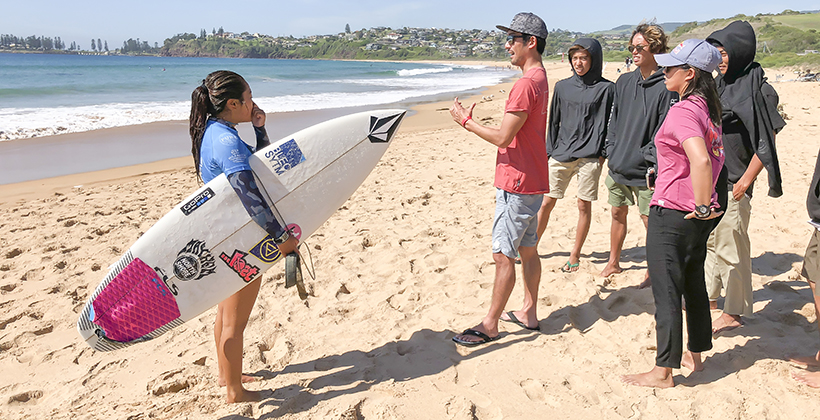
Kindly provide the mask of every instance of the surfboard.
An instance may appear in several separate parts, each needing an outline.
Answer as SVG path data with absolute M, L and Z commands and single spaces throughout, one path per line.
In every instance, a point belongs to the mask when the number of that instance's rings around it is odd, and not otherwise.
M 284 258 L 272 238 L 252 220 L 223 174 L 203 186 L 177 205 L 139 238 L 112 267 L 88 300 L 79 317 L 77 328 L 83 340 L 95 350 L 110 351 L 153 339 L 199 315 L 261 276 L 265 271 Z M 405 115 L 405 110 L 389 109 L 352 114 L 317 124 L 273 143 L 250 157 L 250 164 L 261 190 L 276 207 L 295 236 L 300 240 L 312 234 L 350 197 L 370 173 L 387 149 Z

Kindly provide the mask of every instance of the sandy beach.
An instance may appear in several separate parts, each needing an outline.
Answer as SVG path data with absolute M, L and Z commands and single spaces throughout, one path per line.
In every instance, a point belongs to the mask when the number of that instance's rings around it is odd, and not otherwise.
M 493 175 L 495 148 L 452 122 L 445 102 L 420 105 L 403 125 L 389 150 L 364 184 L 301 248 L 312 256 L 317 279 L 307 279 L 311 297 L 303 303 L 293 289 L 285 289 L 281 265 L 268 271 L 245 334 L 244 370 L 260 378 L 248 388 L 267 391 L 262 402 L 227 405 L 217 379 L 213 331 L 214 309 L 155 340 L 110 353 L 96 352 L 80 341 L 75 325 L 80 310 L 111 264 L 163 215 L 197 187 L 190 157 L 101 171 L 0 186 L 0 419 L 386 419 L 662 419 L 685 418 L 780 419 L 813 418 L 820 407 L 820 391 L 801 385 L 789 376 L 800 369 L 785 361 L 789 356 L 814 354 L 820 347 L 820 337 L 808 284 L 798 275 L 810 231 L 804 202 L 820 143 L 820 83 L 774 83 L 789 124 L 777 138 L 785 195 L 776 199 L 765 196 L 765 174 L 755 188 L 751 226 L 755 312 L 743 327 L 715 337 L 713 350 L 705 352 L 705 371 L 675 370 L 676 387 L 660 391 L 623 385 L 618 376 L 651 369 L 655 358 L 654 307 L 651 291 L 637 289 L 646 269 L 644 228 L 633 208 L 621 264 L 625 272 L 605 279 L 598 276 L 608 257 L 610 210 L 603 181 L 578 273 L 564 274 L 559 269 L 569 255 L 577 219 L 574 184 L 556 206 L 539 251 L 543 267 L 539 304 L 540 333 L 501 322 L 501 340 L 469 350 L 450 341 L 453 335 L 475 324 L 486 314 L 495 273 L 489 246 L 494 202 Z M 510 82 L 461 101 L 478 103 L 473 117 L 484 124 L 499 124 Z M 548 62 L 550 84 L 571 75 L 569 64 Z M 517 309 L 523 297 L 520 278 L 507 309 Z M 616 81 L 618 63 L 609 63 L 603 76 Z

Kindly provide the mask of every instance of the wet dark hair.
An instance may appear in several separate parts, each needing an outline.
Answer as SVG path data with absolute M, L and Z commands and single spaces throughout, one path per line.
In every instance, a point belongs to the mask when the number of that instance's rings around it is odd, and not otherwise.
M 683 93 L 681 100 L 685 100 L 692 95 L 702 96 L 705 99 L 709 113 L 709 118 L 715 126 L 721 126 L 722 122 L 722 107 L 719 94 L 713 77 L 711 73 L 695 67 L 685 66 L 679 66 L 683 69 L 691 68 L 695 70 L 695 75 L 692 81 L 690 81 Z
M 189 119 L 189 131 L 192 143 L 192 153 L 194 160 L 194 165 L 197 177 L 201 180 L 200 167 L 200 158 L 201 142 L 209 117 L 218 115 L 224 110 L 228 100 L 235 99 L 242 101 L 244 92 L 249 89 L 247 82 L 237 73 L 225 70 L 211 72 L 192 93 L 191 111 Z

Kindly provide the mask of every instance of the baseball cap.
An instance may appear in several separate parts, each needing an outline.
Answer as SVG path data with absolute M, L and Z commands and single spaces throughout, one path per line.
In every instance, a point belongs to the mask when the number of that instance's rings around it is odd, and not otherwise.
M 700 39 L 688 39 L 677 45 L 669 54 L 657 54 L 653 57 L 659 66 L 666 67 L 680 66 L 686 64 L 708 72 L 713 72 L 722 60 L 720 52 L 713 46 L 704 40 Z
M 508 32 L 510 31 L 535 36 L 539 38 L 546 39 L 548 36 L 548 30 L 543 20 L 535 14 L 527 12 L 523 12 L 515 15 L 509 27 L 498 25 L 496 27 L 501 30 Z

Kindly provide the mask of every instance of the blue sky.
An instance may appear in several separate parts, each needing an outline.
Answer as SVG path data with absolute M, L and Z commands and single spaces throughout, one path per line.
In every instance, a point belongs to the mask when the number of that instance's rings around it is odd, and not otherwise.
M 364 0 L 352 2 L 333 0 L 249 1 L 244 2 L 204 0 L 200 1 L 148 0 L 117 2 L 74 0 L 41 0 L 36 2 L 4 1 L 0 8 L 0 33 L 21 36 L 60 36 L 65 43 L 76 42 L 88 50 L 92 38 L 107 40 L 111 49 L 119 47 L 128 38 L 139 38 L 152 44 L 181 32 L 199 33 L 201 29 L 211 30 L 222 26 L 226 31 L 301 36 L 342 32 L 346 24 L 350 24 L 352 30 L 381 26 L 394 27 L 433 27 L 457 29 L 493 29 L 496 24 L 508 24 L 514 14 L 521 11 L 531 11 L 542 17 L 550 29 L 559 28 L 585 32 L 608 29 L 623 24 L 636 24 L 642 20 L 656 18 L 658 22 L 682 22 L 730 17 L 737 14 L 778 13 L 785 9 L 800 10 L 820 10 L 818 0 L 794 0 L 790 1 L 750 0 L 739 2 L 704 0 L 687 0 L 630 2 L 605 0 L 588 0 L 581 3 L 548 1 L 532 2 L 526 7 L 523 2 L 485 1 L 439 1 L 435 0 L 391 1 Z

